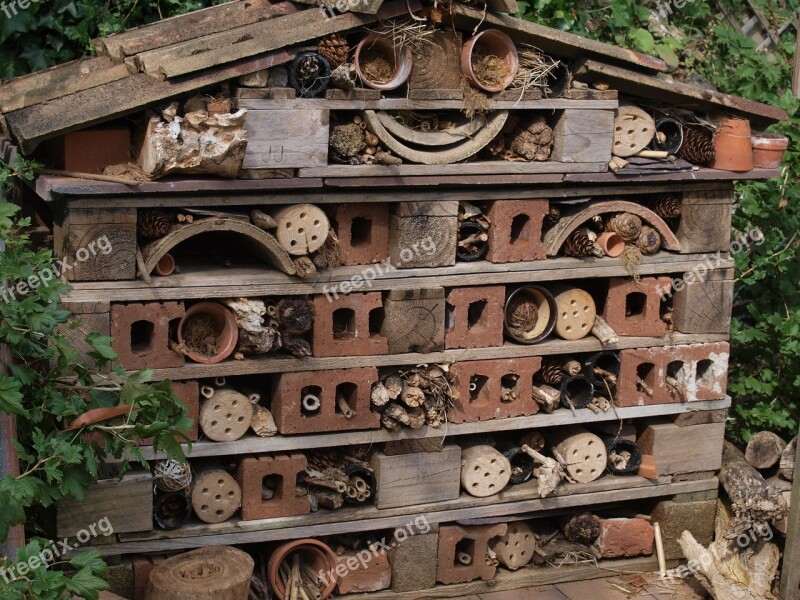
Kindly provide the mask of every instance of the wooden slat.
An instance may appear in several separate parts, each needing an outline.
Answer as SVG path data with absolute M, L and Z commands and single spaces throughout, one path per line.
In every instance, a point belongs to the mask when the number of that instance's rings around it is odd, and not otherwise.
M 800 476 L 796 471 L 792 487 L 792 501 L 786 537 L 783 562 L 784 567 L 782 571 L 781 586 L 781 600 L 800 600 L 800 568 L 796 567 L 800 564 Z M 800 444 L 798 448 L 795 465 L 800 465 Z
M 258 543 L 385 529 L 404 526 L 417 515 L 424 514 L 431 524 L 486 517 L 497 517 L 514 515 L 524 512 L 535 512 L 547 517 L 548 511 L 589 505 L 658 497 L 715 489 L 719 486 L 716 478 L 689 482 L 669 483 L 667 478 L 656 482 L 635 477 L 605 477 L 589 484 L 569 484 L 561 486 L 552 497 L 539 498 L 535 482 L 513 487 L 493 497 L 483 499 L 467 497 L 452 501 L 418 506 L 411 509 L 344 508 L 336 511 L 321 511 L 316 514 L 256 521 L 234 521 L 216 525 L 190 524 L 176 531 L 142 535 L 122 533 L 119 544 L 95 546 L 102 555 L 111 556 L 135 553 L 166 552 L 212 545 Z
M 538 428 L 546 428 L 573 424 L 578 420 L 582 423 L 600 423 L 621 420 L 657 417 L 669 415 L 693 413 L 697 411 L 722 410 L 729 408 L 731 402 L 730 397 L 720 400 L 620 408 L 606 412 L 595 413 L 588 409 L 580 409 L 575 416 L 569 409 L 559 409 L 552 414 L 541 413 L 531 416 L 491 420 L 472 423 L 450 424 L 440 429 L 426 428 L 418 430 L 404 429 L 394 432 L 383 429 L 374 431 L 348 432 L 294 436 L 278 436 L 267 438 L 248 436 L 234 442 L 219 442 L 203 441 L 192 444 L 191 453 L 187 445 L 183 445 L 184 451 L 193 458 L 228 456 L 270 452 L 280 452 L 318 448 L 381 443 L 404 440 L 438 439 L 466 435 Z M 151 445 L 140 448 L 145 460 L 155 460 L 165 458 L 165 453 L 155 453 Z
M 569 354 L 631 348 L 639 348 L 686 344 L 727 341 L 729 336 L 725 334 L 675 334 L 660 338 L 642 337 L 621 337 L 618 343 L 604 346 L 593 336 L 577 341 L 553 340 L 534 345 L 519 345 L 507 343 L 503 346 L 494 348 L 456 349 L 424 354 L 417 353 L 350 357 L 310 357 L 302 359 L 261 356 L 238 361 L 232 360 L 214 365 L 205 365 L 197 363 L 188 363 L 182 368 L 155 369 L 154 376 L 156 380 L 180 380 L 269 373 L 308 371 L 362 367 L 378 367 L 412 365 L 424 363 L 450 363 L 467 360 L 498 359 Z
M 299 168 L 298 177 L 342 177 L 365 176 L 425 176 L 435 175 L 442 176 L 495 174 L 506 173 L 510 174 L 545 173 L 599 173 L 608 170 L 607 163 L 564 163 L 552 161 L 542 162 L 514 162 L 500 160 L 494 161 L 449 164 L 445 165 L 405 164 L 397 166 L 387 165 L 331 165 L 320 167 Z
M 594 174 L 590 173 L 574 174 L 567 174 L 563 177 L 565 182 L 586 183 L 601 183 L 605 182 L 623 185 L 629 185 L 639 182 L 653 183 L 657 182 L 714 181 L 734 181 L 770 179 L 780 176 L 780 169 L 763 169 L 759 168 L 746 172 L 734 172 L 705 168 L 701 168 L 688 172 L 627 175 L 609 172 Z
M 796 24 L 796 31 L 798 32 L 795 52 L 793 64 L 793 68 L 792 89 L 795 96 L 800 98 L 800 19 Z
M 76 282 L 62 299 L 66 302 L 128 301 L 283 295 L 305 295 L 315 293 L 326 293 L 331 297 L 338 293 L 337 284 L 368 272 L 370 290 L 415 289 L 427 286 L 458 286 L 529 282 L 606 277 L 623 277 L 629 275 L 618 259 L 609 257 L 578 259 L 566 257 L 558 257 L 539 261 L 529 261 L 517 263 L 459 262 L 450 267 L 406 269 L 398 270 L 385 263 L 336 268 L 325 272 L 314 282 L 305 282 L 266 267 L 248 267 L 233 269 L 181 263 L 182 273 L 172 275 L 167 278 L 155 277 L 151 286 L 142 281 Z M 682 273 L 705 261 L 706 255 L 678 255 L 662 252 L 655 255 L 644 257 L 637 270 L 642 275 Z M 732 259 L 723 255 L 719 264 L 714 266 L 720 269 L 733 267 Z
M 416 100 L 405 98 L 385 98 L 377 100 L 355 100 L 299 99 L 276 100 L 240 97 L 237 102 L 238 107 L 250 110 L 283 110 L 306 109 L 355 110 L 464 110 L 464 100 Z M 491 110 L 552 110 L 575 109 L 614 109 L 618 107 L 618 100 L 581 100 L 559 99 L 540 99 L 536 100 L 490 100 Z M 247 88 L 247 92 L 241 92 L 247 96 L 263 95 L 265 91 L 255 88 Z

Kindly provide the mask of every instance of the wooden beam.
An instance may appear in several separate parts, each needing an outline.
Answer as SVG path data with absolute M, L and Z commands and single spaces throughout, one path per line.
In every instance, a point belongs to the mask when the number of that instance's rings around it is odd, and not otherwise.
M 795 27 L 797 39 L 793 67 L 792 89 L 795 96 L 800 98 L 800 23 L 796 23 Z
M 800 600 L 800 594 L 800 554 L 800 475 L 795 472 L 792 488 L 792 501 L 785 543 L 781 584 L 781 600 Z M 798 447 L 795 464 L 800 466 L 800 443 Z

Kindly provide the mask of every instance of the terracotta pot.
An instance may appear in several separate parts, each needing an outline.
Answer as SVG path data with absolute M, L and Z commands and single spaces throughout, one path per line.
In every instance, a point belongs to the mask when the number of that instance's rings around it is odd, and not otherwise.
M 315 539 L 301 539 L 281 545 L 273 551 L 268 563 L 268 575 L 269 583 L 279 600 L 285 600 L 286 589 L 280 576 L 280 565 L 288 559 L 290 567 L 292 555 L 299 551 L 301 557 L 301 561 L 311 566 L 314 572 L 322 571 L 326 574 L 331 573 L 327 586 L 320 590 L 322 600 L 329 598 L 333 592 L 338 580 L 336 573 L 337 559 L 335 553 L 325 544 Z
M 212 321 L 217 341 L 217 353 L 213 356 L 207 356 L 186 347 L 187 355 L 193 361 L 204 364 L 216 364 L 228 358 L 234 351 L 238 342 L 238 327 L 233 313 L 223 305 L 215 302 L 201 302 L 188 308 L 178 324 L 177 336 L 179 344 L 184 345 L 183 330 L 186 323 L 193 316 L 203 314 L 208 315 Z
M 556 324 L 557 316 L 557 309 L 555 299 L 549 291 L 539 286 L 532 285 L 519 288 L 510 294 L 506 302 L 504 324 L 504 331 L 509 338 L 515 341 L 526 344 L 534 344 L 543 340 L 551 334 Z M 515 300 L 521 296 L 529 296 L 538 307 L 538 320 L 530 331 L 521 334 L 516 330 L 510 327 L 508 321 L 508 313 Z
M 783 156 L 788 147 L 789 142 L 788 138 L 779 134 L 764 133 L 762 134 L 752 135 L 753 160 L 755 168 L 768 168 L 772 169 L 780 167 Z
M 154 269 L 155 273 L 160 276 L 169 276 L 174 272 L 176 264 L 174 258 L 170 253 L 166 253 L 157 263 Z
M 373 89 L 384 90 L 393 90 L 404 84 L 410 75 L 413 63 L 413 58 L 411 50 L 407 45 L 396 49 L 391 39 L 376 34 L 369 34 L 356 47 L 353 59 L 355 69 L 362 82 Z M 368 50 L 372 50 L 381 55 L 395 70 L 389 82 L 379 82 L 371 80 L 364 74 L 361 68 L 362 53 Z
M 494 29 L 490 29 L 479 33 L 468 40 L 462 46 L 460 63 L 462 71 L 473 86 L 488 92 L 499 92 L 505 89 L 511 84 L 517 73 L 519 65 L 518 52 L 513 42 L 504 32 Z M 500 57 L 506 66 L 508 73 L 502 83 L 496 86 L 488 86 L 478 80 L 473 70 L 473 54 L 477 48 L 483 48 L 486 53 Z
M 738 172 L 753 170 L 753 152 L 749 120 L 744 119 L 730 118 L 722 121 L 718 127 L 714 137 L 715 159 L 711 166 L 716 169 Z
M 603 232 L 597 236 L 597 244 L 605 253 L 608 257 L 617 257 L 621 255 L 625 247 L 625 241 L 621 236 L 613 232 Z
M 93 409 L 86 412 L 75 419 L 65 430 L 68 431 L 110 420 L 133 412 L 137 408 L 127 405 L 121 405 L 114 407 L 108 407 Z

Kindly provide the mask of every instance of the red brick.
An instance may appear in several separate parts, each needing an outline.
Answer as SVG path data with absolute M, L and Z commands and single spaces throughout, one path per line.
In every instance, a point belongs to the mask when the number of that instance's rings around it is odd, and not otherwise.
M 388 204 L 380 203 L 347 203 L 337 205 L 328 212 L 343 252 L 345 265 L 364 265 L 385 260 L 388 256 L 389 244 L 388 224 L 389 218 Z
M 639 349 L 629 349 L 620 351 L 621 365 L 615 401 L 618 406 L 636 406 L 718 399 L 724 398 L 726 393 L 729 346 L 726 342 Z M 653 365 L 649 370 L 643 369 L 641 373 L 643 381 L 654 391 L 652 398 L 637 387 L 637 369 L 644 365 Z M 685 393 L 680 393 L 666 382 L 667 373 L 673 376 Z
M 197 441 L 198 437 L 199 407 L 199 385 L 197 381 L 192 381 L 188 382 L 173 382 L 172 387 L 177 397 L 187 406 L 188 410 L 187 416 L 194 422 L 191 428 L 182 432 L 188 435 L 191 441 Z
M 386 552 L 379 549 L 377 556 L 369 550 L 365 549 L 360 552 L 348 551 L 341 555 L 337 556 L 337 565 L 344 565 L 347 569 L 347 573 L 337 581 L 337 589 L 339 594 L 366 593 L 380 591 L 390 587 L 392 579 L 392 573 Z
M 307 458 L 303 454 L 278 455 L 243 458 L 237 472 L 237 480 L 242 489 L 242 519 L 246 521 L 309 514 L 311 510 L 311 504 L 307 496 L 298 497 L 296 491 L 298 475 L 308 467 Z M 267 477 L 273 477 L 277 483 L 273 499 L 263 501 L 263 480 Z
M 450 290 L 447 296 L 447 323 L 449 328 L 445 333 L 445 348 L 465 348 L 494 347 L 503 345 L 503 326 L 504 322 L 505 286 L 487 286 L 485 287 L 459 288 Z M 470 314 L 472 308 L 474 314 Z
M 659 337 L 664 335 L 667 330 L 666 324 L 660 317 L 661 297 L 658 290 L 668 288 L 672 282 L 670 277 L 644 277 L 638 282 L 619 278 L 611 279 L 609 283 L 609 289 L 604 308 L 603 317 L 616 333 L 623 336 L 648 336 Z M 640 312 L 629 315 L 629 301 L 633 306 L 640 305 Z
M 486 257 L 489 262 L 500 263 L 539 260 L 547 258 L 542 238 L 542 224 L 549 207 L 548 200 L 532 199 L 530 200 L 507 200 L 494 202 L 486 213 L 491 225 L 488 230 L 489 240 L 489 247 Z
M 458 423 L 531 415 L 537 413 L 539 409 L 538 403 L 532 399 L 532 377 L 540 368 L 541 360 L 538 356 L 529 358 L 499 359 L 494 360 L 457 362 L 452 368 L 455 376 L 453 385 L 459 394 L 449 414 L 451 422 Z M 516 375 L 517 398 L 509 403 L 501 400 L 502 379 L 508 375 Z M 472 381 L 477 385 L 477 389 L 471 392 L 469 388 Z
M 274 379 L 271 409 L 280 434 L 311 433 L 380 428 L 380 415 L 370 410 L 372 385 L 378 381 L 378 372 L 373 367 L 336 370 L 283 373 Z M 321 406 L 314 414 L 308 414 L 302 407 L 303 390 L 309 387 L 317 387 L 314 391 L 319 394 Z M 355 414 L 349 420 L 340 412 L 336 404 L 336 387 L 344 384 L 351 384 L 345 387 L 345 393 L 350 393 L 348 404 Z
M 616 558 L 648 556 L 653 554 L 654 534 L 653 526 L 644 519 L 613 518 L 601 520 L 601 533 L 596 543 L 602 558 Z
M 184 314 L 184 307 L 182 302 L 151 302 L 149 303 L 115 304 L 111 308 L 111 323 L 112 347 L 119 356 L 118 362 L 130 371 L 145 368 L 163 368 L 182 367 L 185 363 L 184 357 L 170 349 L 170 322 L 181 318 Z M 136 340 L 137 346 L 132 346 L 132 325 L 139 322 L 150 323 L 153 332 L 146 341 Z
M 149 577 L 151 572 L 155 566 L 164 561 L 168 557 L 159 555 L 152 555 L 148 556 L 136 556 L 131 560 L 134 572 L 134 586 L 135 598 L 131 600 L 145 600 L 145 595 L 149 581 Z
M 476 579 L 490 581 L 495 577 L 496 567 L 486 564 L 488 546 L 491 539 L 505 534 L 508 526 L 504 524 L 493 525 L 465 527 L 454 525 L 441 526 L 439 533 L 437 580 L 446 585 L 470 582 Z M 472 558 L 471 564 L 464 565 L 456 561 L 456 555 L 458 551 L 467 552 Z
M 115 127 L 99 129 L 87 129 L 64 134 L 64 169 L 70 171 L 97 174 L 101 173 L 106 166 L 129 162 L 131 158 L 131 137 L 129 129 L 125 127 Z
M 335 356 L 359 356 L 388 354 L 389 350 L 387 339 L 380 334 L 370 332 L 370 313 L 383 307 L 381 294 L 378 292 L 360 294 L 340 295 L 336 298 L 330 298 L 325 295 L 315 296 L 314 301 L 315 318 L 314 322 L 312 344 L 313 355 L 318 357 Z M 335 338 L 334 331 L 340 329 L 346 330 Z

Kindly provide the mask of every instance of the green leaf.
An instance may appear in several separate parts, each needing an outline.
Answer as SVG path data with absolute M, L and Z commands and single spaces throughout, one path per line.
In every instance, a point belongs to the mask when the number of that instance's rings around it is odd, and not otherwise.
M 652 53 L 655 49 L 655 41 L 652 35 L 648 30 L 641 28 L 637 28 L 629 31 L 628 38 L 635 49 L 645 53 Z

